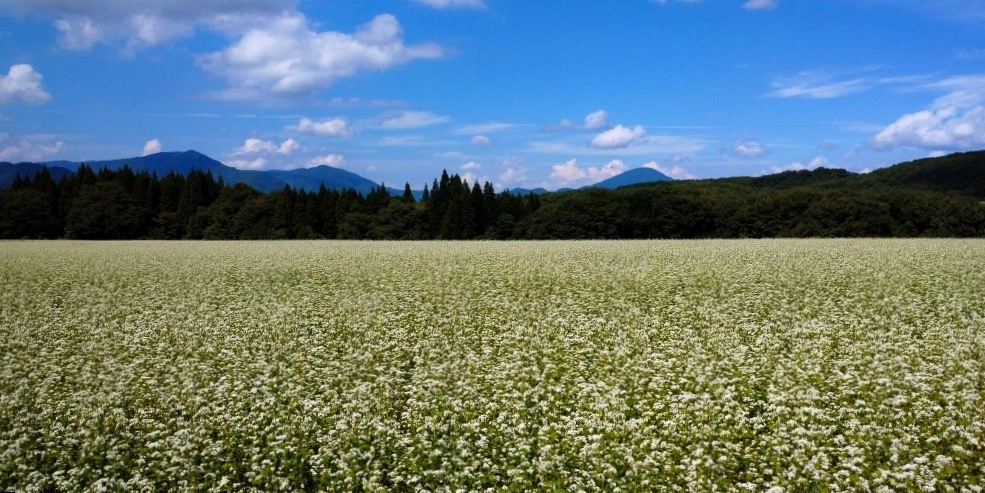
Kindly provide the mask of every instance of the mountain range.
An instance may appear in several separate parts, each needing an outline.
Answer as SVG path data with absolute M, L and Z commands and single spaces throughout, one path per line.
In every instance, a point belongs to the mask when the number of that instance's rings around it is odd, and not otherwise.
M 243 170 L 228 166 L 195 150 L 181 152 L 163 152 L 142 157 L 90 162 L 84 163 L 95 170 L 106 169 L 115 170 L 127 165 L 136 172 L 146 171 L 162 177 L 171 172 L 184 175 L 193 169 L 211 172 L 214 177 L 228 183 L 245 183 L 260 191 L 267 193 L 281 189 L 287 186 L 297 190 L 316 191 L 323 185 L 330 190 L 354 189 L 365 195 L 381 185 L 353 172 L 325 165 L 315 167 L 289 170 Z M 67 161 L 55 161 L 44 163 L 0 163 L 0 188 L 8 188 L 16 176 L 33 177 L 41 167 L 46 166 L 55 180 L 75 172 L 83 163 Z M 610 188 L 650 182 L 672 180 L 665 175 L 650 168 L 634 169 L 587 187 Z M 548 191 L 541 188 L 532 190 L 524 189 L 511 189 L 513 195 L 540 194 Z M 403 194 L 403 189 L 387 188 L 391 195 Z M 423 191 L 415 191 L 415 196 L 419 199 Z

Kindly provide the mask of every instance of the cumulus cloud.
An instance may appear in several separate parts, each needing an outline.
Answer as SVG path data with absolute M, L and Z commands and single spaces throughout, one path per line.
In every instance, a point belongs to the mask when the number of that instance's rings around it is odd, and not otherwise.
M 594 180 L 604 180 L 618 175 L 626 171 L 628 169 L 622 160 L 613 160 L 600 168 L 594 167 L 589 167 L 587 171 L 590 178 Z
M 450 117 L 436 114 L 424 111 L 405 111 L 384 118 L 378 122 L 378 127 L 385 129 L 412 129 L 426 127 L 444 123 L 450 121 Z
M 332 167 L 341 167 L 345 165 L 346 162 L 345 157 L 339 154 L 332 153 L 318 156 L 308 162 L 309 166 L 312 167 L 324 165 Z
M 827 166 L 830 164 L 827 158 L 819 156 L 811 160 L 809 163 L 805 164 L 801 162 L 793 162 L 787 165 L 781 167 L 779 166 L 772 166 L 768 172 L 763 172 L 763 174 L 772 173 L 774 174 L 786 171 L 791 171 L 812 170 L 818 168 Z
M 925 85 L 929 90 L 942 90 L 947 92 L 935 100 L 929 109 L 904 115 L 880 131 L 869 142 L 875 149 L 889 149 L 903 147 L 913 147 L 931 150 L 967 150 L 985 145 L 985 75 L 951 77 Z
M 482 135 L 475 135 L 469 140 L 473 145 L 483 147 L 487 147 L 492 145 L 492 140 L 488 136 Z
M 763 156 L 766 152 L 764 147 L 758 141 L 752 140 L 743 140 L 738 142 L 737 142 L 733 152 L 737 156 L 747 158 L 757 158 Z
M 226 49 L 201 56 L 198 61 L 199 65 L 208 72 L 227 80 L 232 87 L 215 95 L 223 99 L 255 99 L 267 97 L 290 98 L 312 94 L 327 88 L 339 79 L 353 76 L 365 70 L 383 70 L 419 59 L 436 59 L 444 56 L 444 50 L 436 44 L 404 45 L 403 30 L 396 18 L 388 14 L 379 15 L 352 34 L 313 31 L 306 17 L 297 12 L 285 12 L 265 23 L 248 29 L 236 43 Z
M 767 9 L 771 9 L 777 7 L 778 4 L 777 0 L 748 0 L 743 4 L 743 8 L 752 10 Z
M 250 138 L 245 140 L 244 144 L 236 152 L 236 154 L 241 155 L 253 154 L 265 152 L 274 152 L 278 147 L 272 142 L 254 138 Z
M 599 110 L 587 115 L 584 120 L 584 127 L 589 130 L 596 130 L 608 127 L 608 115 L 606 111 L 602 110 Z
M 462 8 L 477 9 L 484 9 L 486 6 L 483 0 L 413 0 L 419 3 L 438 9 Z
M 294 128 L 297 132 L 325 137 L 347 137 L 353 135 L 346 120 L 341 118 L 332 118 L 319 121 L 314 121 L 307 118 L 302 118 Z
M 19 101 L 31 104 L 42 104 L 48 102 L 51 98 L 50 94 L 43 89 L 42 84 L 43 76 L 34 70 L 33 66 L 26 64 L 16 64 L 10 67 L 7 75 L 0 75 L 0 104 L 5 104 L 12 101 Z
M 500 166 L 499 183 L 496 185 L 501 187 L 521 184 L 527 180 L 527 172 L 524 160 L 521 158 L 511 158 L 502 162 Z
M 578 166 L 576 159 L 572 159 L 562 163 L 556 164 L 552 166 L 551 178 L 564 184 L 568 184 L 589 178 L 592 182 L 604 180 L 618 175 L 626 171 L 627 167 L 623 161 L 619 160 L 613 160 L 601 167 L 594 167 L 582 168 Z
M 290 155 L 300 149 L 300 144 L 293 139 L 288 139 L 284 141 L 279 145 L 271 141 L 254 138 L 250 138 L 245 140 L 243 145 L 233 153 L 239 156 L 255 154 L 271 154 Z
M 48 136 L 41 136 L 25 138 L 13 137 L 6 133 L 0 132 L 0 161 L 8 161 L 12 162 L 25 161 L 42 161 L 59 153 L 64 146 L 64 142 L 55 138 Z
M 290 155 L 301 148 L 300 144 L 292 138 L 290 138 L 281 143 L 281 144 L 278 148 L 277 153 L 284 155 Z
M 460 168 L 461 169 L 465 171 L 472 171 L 480 169 L 482 166 L 481 164 L 473 161 L 471 161 L 462 165 Z
M 160 153 L 162 149 L 162 145 L 160 139 L 152 139 L 147 141 L 143 147 L 142 156 L 147 156 L 153 154 Z
M 684 168 L 678 165 L 668 166 L 661 165 L 655 161 L 651 161 L 642 165 L 641 167 L 653 169 L 663 174 L 676 180 L 686 180 L 697 179 L 697 177 Z
M 886 149 L 902 147 L 911 147 L 956 150 L 973 148 L 985 145 L 985 106 L 978 106 L 965 110 L 960 110 L 955 106 L 928 110 L 904 115 L 873 137 L 871 143 L 876 149 Z
M 251 160 L 247 159 L 238 159 L 229 161 L 227 164 L 233 167 L 244 170 L 257 170 L 264 169 L 267 164 L 267 158 L 259 157 Z
M 590 146 L 597 149 L 619 149 L 628 147 L 643 140 L 646 135 L 646 131 L 642 126 L 638 125 L 632 128 L 626 127 L 620 124 L 611 129 L 596 135 L 591 142 Z
M 566 183 L 581 180 L 587 176 L 587 172 L 579 167 L 575 158 L 562 163 L 556 164 L 552 166 L 552 171 L 550 176 L 554 179 Z

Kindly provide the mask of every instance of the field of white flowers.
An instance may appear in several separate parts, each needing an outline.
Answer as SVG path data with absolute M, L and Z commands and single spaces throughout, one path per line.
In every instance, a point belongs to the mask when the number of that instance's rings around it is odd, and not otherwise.
M 931 240 L 795 240 L 769 241 L 473 243 L 383 243 L 359 242 L 130 243 L 0 242 L 0 490 L 45 491 L 760 491 L 983 491 L 985 474 L 985 241 Z

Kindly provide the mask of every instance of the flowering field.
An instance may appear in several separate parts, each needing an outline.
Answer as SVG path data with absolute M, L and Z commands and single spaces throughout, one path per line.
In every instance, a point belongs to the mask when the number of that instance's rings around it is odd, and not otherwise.
M 229 491 L 250 488 L 267 491 L 982 491 L 985 479 L 985 241 L 933 240 L 794 240 L 778 241 L 471 243 L 271 242 L 241 243 L 0 243 L 0 490 Z

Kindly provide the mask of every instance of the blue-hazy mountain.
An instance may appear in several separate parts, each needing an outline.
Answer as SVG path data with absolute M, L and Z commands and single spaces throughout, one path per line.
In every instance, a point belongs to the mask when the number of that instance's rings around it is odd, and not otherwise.
M 206 155 L 192 150 L 183 152 L 163 152 L 142 157 L 86 162 L 88 166 L 97 171 L 104 168 L 115 170 L 127 165 L 136 172 L 146 171 L 162 177 L 172 172 L 186 176 L 192 169 L 211 172 L 216 179 L 221 178 L 228 184 L 245 183 L 259 190 L 267 193 L 281 189 L 286 186 L 301 190 L 316 191 L 324 184 L 325 188 L 339 190 L 349 188 L 365 194 L 378 187 L 377 183 L 350 171 L 323 165 L 317 167 L 288 170 L 243 170 L 228 166 Z M 43 166 L 47 166 L 55 180 L 75 172 L 82 163 L 66 161 L 54 161 L 45 164 L 31 163 L 0 163 L 0 188 L 9 187 L 15 176 L 32 177 Z M 651 182 L 672 180 L 665 175 L 650 168 L 637 168 L 585 188 L 612 188 Z M 527 189 L 518 188 L 509 190 L 514 195 L 523 196 L 530 193 L 539 194 L 548 193 L 544 188 Z M 403 194 L 403 188 L 387 188 L 391 195 Z M 415 198 L 420 199 L 423 192 L 414 190 Z M 557 192 L 569 191 L 571 189 L 562 189 Z
M 271 192 L 281 189 L 285 186 L 316 192 L 323 183 L 326 188 L 339 190 L 351 187 L 364 195 L 380 185 L 352 172 L 324 165 L 313 168 L 288 170 L 243 170 L 228 166 L 210 157 L 195 151 L 184 152 L 164 152 L 142 157 L 89 162 L 85 163 L 96 171 L 105 168 L 115 170 L 127 165 L 136 172 L 146 171 L 162 177 L 172 172 L 186 176 L 192 169 L 211 172 L 216 179 L 221 177 L 227 184 L 244 183 L 264 192 Z M 82 163 L 62 161 L 47 163 L 49 170 L 59 169 L 68 172 L 75 172 Z M 40 164 L 26 163 L 18 166 L 24 176 L 33 176 Z M 12 173 L 7 182 L 0 180 L 0 187 L 9 185 L 16 173 Z M 7 167 L 2 167 L 0 178 L 6 178 Z M 402 193 L 402 190 L 390 189 L 391 194 Z
M 597 188 L 614 189 L 625 186 L 664 181 L 672 181 L 673 179 L 660 172 L 650 168 L 637 168 L 622 173 L 618 175 L 594 184 L 581 187 L 581 189 Z M 507 191 L 516 196 L 525 196 L 532 193 L 539 195 L 550 192 L 543 188 L 536 188 L 532 189 L 522 188 L 507 189 Z M 576 189 L 567 188 L 563 188 L 556 191 L 558 193 L 571 191 Z
M 33 179 L 38 171 L 43 167 L 47 167 L 50 174 L 55 181 L 59 181 L 62 177 L 73 174 L 73 169 L 63 166 L 52 165 L 50 164 L 46 165 L 35 163 L 19 163 L 15 164 L 7 162 L 0 162 L 0 188 L 5 188 L 10 187 L 14 180 L 18 175 L 24 178 L 28 178 Z
M 641 167 L 629 170 L 611 178 L 583 188 L 599 188 L 614 189 L 626 186 L 653 182 L 668 181 L 672 181 L 672 178 L 654 169 Z

